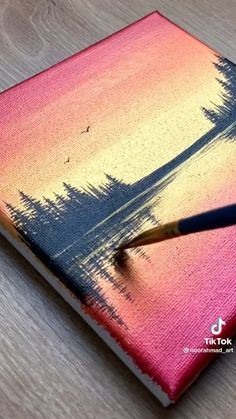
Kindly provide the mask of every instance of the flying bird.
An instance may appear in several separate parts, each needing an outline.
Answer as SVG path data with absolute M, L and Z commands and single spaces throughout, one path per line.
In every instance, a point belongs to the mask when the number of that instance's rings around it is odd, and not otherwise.
M 68 157 L 68 159 L 63 163 L 65 164 L 70 162 L 70 157 Z
M 85 133 L 88 133 L 90 130 L 90 126 L 87 126 L 86 130 L 84 130 L 80 133 L 82 134 Z

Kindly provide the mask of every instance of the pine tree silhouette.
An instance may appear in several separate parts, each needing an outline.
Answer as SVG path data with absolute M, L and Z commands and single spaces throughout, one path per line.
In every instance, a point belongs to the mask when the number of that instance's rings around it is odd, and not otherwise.
M 10 204 L 5 204 L 18 232 L 34 253 L 83 303 L 98 304 L 101 309 L 107 311 L 121 326 L 123 322 L 113 305 L 107 300 L 102 287 L 97 281 L 98 275 L 104 282 L 108 282 L 115 292 L 122 294 L 125 300 L 130 300 L 132 296 L 127 292 L 126 284 L 114 277 L 110 272 L 111 260 L 115 248 L 121 240 L 130 238 L 133 233 L 138 231 L 147 222 L 156 224 L 157 220 L 152 213 L 152 209 L 157 201 L 156 197 L 172 178 L 166 180 L 157 186 L 155 172 L 149 175 L 149 188 L 143 189 L 143 183 L 139 181 L 131 185 L 118 180 L 112 176 L 106 175 L 106 180 L 101 186 L 97 187 L 90 185 L 84 190 L 80 190 L 69 184 L 63 183 L 65 194 L 59 195 L 54 193 L 55 199 L 44 198 L 40 201 L 20 191 L 19 194 L 23 210 L 14 207 Z M 148 178 L 143 178 L 145 186 Z
M 218 62 L 214 63 L 214 65 L 218 71 L 223 77 L 224 79 L 216 78 L 223 90 L 220 95 L 223 102 L 222 104 L 217 106 L 213 103 L 213 109 L 202 108 L 204 114 L 215 126 L 220 128 L 230 126 L 228 132 L 226 132 L 226 138 L 231 139 L 236 135 L 236 128 L 234 123 L 232 127 L 230 125 L 236 120 L 236 66 L 228 60 L 220 56 L 218 58 Z

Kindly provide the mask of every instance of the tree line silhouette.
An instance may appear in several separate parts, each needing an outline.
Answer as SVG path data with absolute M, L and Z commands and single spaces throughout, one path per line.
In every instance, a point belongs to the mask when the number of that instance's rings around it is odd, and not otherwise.
M 224 79 L 216 78 L 223 90 L 220 95 L 223 103 L 217 106 L 213 104 L 215 109 L 209 109 L 202 107 L 203 112 L 207 119 L 208 119 L 217 127 L 225 126 L 230 125 L 231 122 L 235 122 L 236 116 L 236 66 L 228 60 L 222 57 L 218 57 L 218 62 L 214 63 L 214 65 L 220 74 L 224 76 Z M 226 135 L 228 139 L 232 139 L 236 133 L 236 129 L 234 125 Z
M 133 184 L 127 184 L 107 174 L 106 181 L 97 188 L 90 184 L 86 189 L 81 190 L 69 184 L 64 183 L 64 194 L 56 194 L 54 199 L 46 198 L 39 200 L 19 190 L 19 194 L 23 209 L 18 208 L 6 202 L 6 206 L 15 226 L 21 237 L 39 259 L 85 304 L 97 303 L 101 309 L 105 310 L 120 324 L 124 324 L 116 310 L 106 297 L 102 288 L 98 282 L 98 276 L 108 283 L 127 300 L 132 299 L 123 282 L 113 277 L 109 269 L 114 250 L 121 240 L 131 238 L 131 235 L 146 223 L 158 223 L 152 212 L 153 206 L 157 204 L 158 196 L 167 183 L 171 181 L 171 177 L 156 185 L 155 172 L 149 176 L 149 189 L 143 189 L 142 182 L 147 183 L 146 178 Z M 137 250 L 143 257 L 143 253 Z

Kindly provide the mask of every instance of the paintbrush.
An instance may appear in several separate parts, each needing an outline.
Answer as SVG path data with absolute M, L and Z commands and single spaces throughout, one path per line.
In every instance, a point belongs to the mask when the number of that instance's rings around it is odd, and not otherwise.
M 159 242 L 180 236 L 201 232 L 203 231 L 221 228 L 236 224 L 236 203 L 228 206 L 219 208 L 206 212 L 168 223 L 159 226 L 143 232 L 135 237 L 131 240 L 121 243 L 116 250 L 115 260 L 118 265 L 124 264 L 127 258 L 126 249 L 133 248 Z

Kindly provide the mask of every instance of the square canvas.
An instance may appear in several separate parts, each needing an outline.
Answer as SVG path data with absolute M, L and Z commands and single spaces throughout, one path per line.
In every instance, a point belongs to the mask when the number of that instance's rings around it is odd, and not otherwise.
M 231 62 L 219 55 L 159 14 L 155 12 L 119 32 L 28 80 L 0 94 L 0 131 L 1 137 L 0 160 L 0 211 L 1 231 L 83 317 L 159 399 L 166 405 L 177 400 L 216 353 L 217 348 L 206 340 L 214 336 L 212 325 L 220 325 L 219 318 L 224 321 L 218 336 L 231 338 L 235 331 L 236 319 L 235 275 L 236 269 L 234 227 L 184 237 L 130 251 L 128 264 L 125 269 L 117 269 L 113 259 L 114 250 L 120 242 L 156 225 L 235 202 L 236 154 L 236 68 Z

